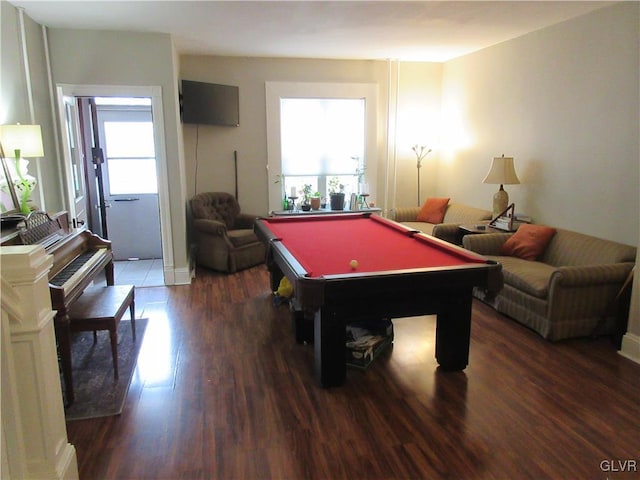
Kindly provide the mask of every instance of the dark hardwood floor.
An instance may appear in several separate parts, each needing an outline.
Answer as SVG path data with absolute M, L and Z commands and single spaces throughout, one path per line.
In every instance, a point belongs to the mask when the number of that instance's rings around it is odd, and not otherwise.
M 261 266 L 229 276 L 201 270 L 191 286 L 137 288 L 136 311 L 150 320 L 123 413 L 119 416 L 67 423 L 69 441 L 76 446 L 81 479 L 603 479 L 640 478 L 640 366 L 617 354 L 609 338 L 583 339 L 552 343 L 478 302 L 474 304 L 469 368 L 462 372 L 439 372 L 434 357 L 435 316 L 394 319 L 395 343 L 365 372 L 349 368 L 345 386 L 322 390 L 313 377 L 313 346 L 295 344 L 287 306 L 272 306 L 266 268 Z

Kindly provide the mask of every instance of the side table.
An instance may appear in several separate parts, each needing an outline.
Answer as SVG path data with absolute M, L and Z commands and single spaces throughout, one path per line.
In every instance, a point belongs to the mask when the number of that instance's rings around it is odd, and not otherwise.
M 479 234 L 502 233 L 511 233 L 517 230 L 518 226 L 521 225 L 517 222 L 513 222 L 513 231 L 508 231 L 496 228 L 489 225 L 489 221 L 485 221 L 483 222 L 479 222 L 472 224 L 463 224 L 458 226 L 459 239 L 459 243 L 462 244 L 462 238 L 466 235 L 473 234 L 471 235 Z
M 473 224 L 467 224 L 459 225 L 458 228 L 460 232 L 463 236 L 469 234 L 475 234 L 498 233 L 505 233 L 505 231 L 498 229 L 488 225 L 489 222 L 480 222 Z

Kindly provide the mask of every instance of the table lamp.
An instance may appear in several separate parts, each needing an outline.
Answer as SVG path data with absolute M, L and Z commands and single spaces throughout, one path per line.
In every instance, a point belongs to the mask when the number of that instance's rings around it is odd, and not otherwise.
M 44 155 L 41 129 L 40 125 L 25 125 L 18 124 L 14 125 L 0 125 L 0 142 L 5 150 L 9 152 L 13 151 L 15 158 L 15 169 L 18 179 L 12 179 L 14 186 L 19 193 L 20 199 L 20 212 L 26 215 L 31 212 L 28 203 L 31 193 L 35 187 L 36 183 L 36 179 L 28 174 L 28 162 L 25 158 L 41 157 Z
M 494 157 L 491 166 L 490 170 L 484 179 L 482 183 L 493 184 L 499 184 L 500 188 L 493 197 L 493 214 L 494 218 L 498 216 L 505 211 L 509 203 L 509 198 L 508 194 L 503 187 L 504 184 L 519 184 L 520 182 L 516 174 L 514 166 L 514 161 L 513 157 Z

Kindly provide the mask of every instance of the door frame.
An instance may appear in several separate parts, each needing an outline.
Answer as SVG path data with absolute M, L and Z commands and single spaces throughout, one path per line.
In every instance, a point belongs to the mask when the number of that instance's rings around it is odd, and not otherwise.
M 64 96 L 63 103 L 64 112 L 60 115 L 64 118 L 62 147 L 65 160 L 65 166 L 64 170 L 66 185 L 66 201 L 72 206 L 69 210 L 69 220 L 74 228 L 88 224 L 89 210 L 89 201 L 87 193 L 87 185 L 85 173 L 86 167 L 83 155 L 84 147 L 80 127 L 78 106 L 74 97 Z M 78 172 L 73 172 L 70 166 L 74 161 Z M 76 183 L 73 178 L 78 177 L 78 191 L 75 190 Z
M 56 88 L 59 120 L 61 128 L 65 128 L 64 115 L 64 97 L 110 97 L 151 97 L 155 148 L 156 148 L 156 164 L 158 179 L 158 198 L 160 214 L 160 227 L 163 268 L 165 284 L 173 284 L 167 281 L 167 271 L 174 265 L 173 252 L 173 244 L 171 235 L 172 229 L 170 214 L 170 209 L 165 136 L 164 135 L 164 119 L 162 103 L 162 88 L 158 86 L 93 85 L 58 84 Z M 67 208 L 71 210 L 74 206 L 68 204 L 69 200 L 68 192 L 70 187 L 68 183 L 69 175 L 69 161 L 65 151 L 63 161 L 65 202 Z M 62 136 L 68 133 L 61 131 Z

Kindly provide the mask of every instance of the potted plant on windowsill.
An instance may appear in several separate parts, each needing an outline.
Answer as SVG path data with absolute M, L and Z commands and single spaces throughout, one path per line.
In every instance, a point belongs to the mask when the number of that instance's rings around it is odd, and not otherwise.
M 340 184 L 338 177 L 333 177 L 329 180 L 329 184 L 330 202 L 331 210 L 344 210 L 344 200 L 345 196 L 344 191 L 344 185 Z
M 312 207 L 310 203 L 311 197 L 311 190 L 312 186 L 309 184 L 305 184 L 302 189 L 303 195 L 303 202 L 301 207 L 303 211 L 310 211 Z
M 314 210 L 319 210 L 321 206 L 321 197 L 320 193 L 316 191 L 311 197 L 310 200 L 311 209 Z

